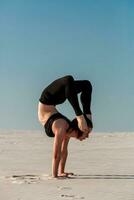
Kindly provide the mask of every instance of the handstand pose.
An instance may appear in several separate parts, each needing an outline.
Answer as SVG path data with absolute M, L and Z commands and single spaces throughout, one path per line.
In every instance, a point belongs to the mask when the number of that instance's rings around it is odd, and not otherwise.
M 71 173 L 67 173 L 64 171 L 68 152 L 68 143 L 71 136 L 78 139 L 81 141 L 87 138 L 92 129 L 92 123 L 90 106 L 91 104 L 91 98 L 92 88 L 91 83 L 87 80 L 76 80 L 71 76 L 69 75 L 58 79 L 54 81 L 44 89 L 39 100 L 38 109 L 38 116 L 40 123 L 44 126 L 46 134 L 50 137 L 54 137 L 53 151 L 52 166 L 52 176 L 55 177 L 63 176 L 67 176 Z M 66 99 L 69 101 L 73 108 L 76 115 L 75 119 L 71 121 L 66 117 L 57 111 L 56 105 L 63 103 Z M 78 93 L 81 93 L 80 98 L 83 110 L 81 110 L 78 99 Z

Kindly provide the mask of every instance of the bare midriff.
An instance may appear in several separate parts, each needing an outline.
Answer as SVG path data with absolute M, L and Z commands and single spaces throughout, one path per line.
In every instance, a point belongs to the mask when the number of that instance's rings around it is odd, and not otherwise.
M 41 104 L 43 103 L 39 102 L 38 107 L 38 118 L 41 124 L 44 126 L 44 125 L 51 115 L 53 115 L 53 114 L 58 112 L 55 106 L 53 105 Z

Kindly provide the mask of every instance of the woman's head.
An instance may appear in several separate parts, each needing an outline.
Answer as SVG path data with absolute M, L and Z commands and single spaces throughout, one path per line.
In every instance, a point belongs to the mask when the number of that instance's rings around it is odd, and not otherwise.
M 76 131 L 74 132 L 78 135 L 76 137 L 78 138 L 82 136 L 83 132 L 79 129 L 78 124 L 78 122 L 76 118 L 74 118 L 70 123 L 70 125 L 68 129 L 68 132 Z

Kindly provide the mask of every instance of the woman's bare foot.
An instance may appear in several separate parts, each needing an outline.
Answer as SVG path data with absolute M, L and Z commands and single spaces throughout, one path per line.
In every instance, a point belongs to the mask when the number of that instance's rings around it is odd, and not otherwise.
M 81 131 L 85 133 L 88 133 L 88 128 L 84 115 L 79 115 L 81 116 L 76 116 L 78 122 L 78 126 Z
M 92 115 L 90 114 L 86 114 L 87 118 L 92 121 Z

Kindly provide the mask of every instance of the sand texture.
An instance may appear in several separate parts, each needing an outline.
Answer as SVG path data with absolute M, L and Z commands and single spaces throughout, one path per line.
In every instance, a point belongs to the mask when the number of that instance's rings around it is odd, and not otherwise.
M 134 133 L 92 133 L 89 139 L 81 142 L 74 139 L 71 139 L 69 146 L 69 154 L 66 167 L 66 171 L 75 173 L 67 179 L 51 179 L 51 167 L 52 149 L 53 139 L 48 138 L 42 131 L 2 131 L 1 129 L 0 134 L 0 199 L 3 200 L 83 200 L 134 200 Z

